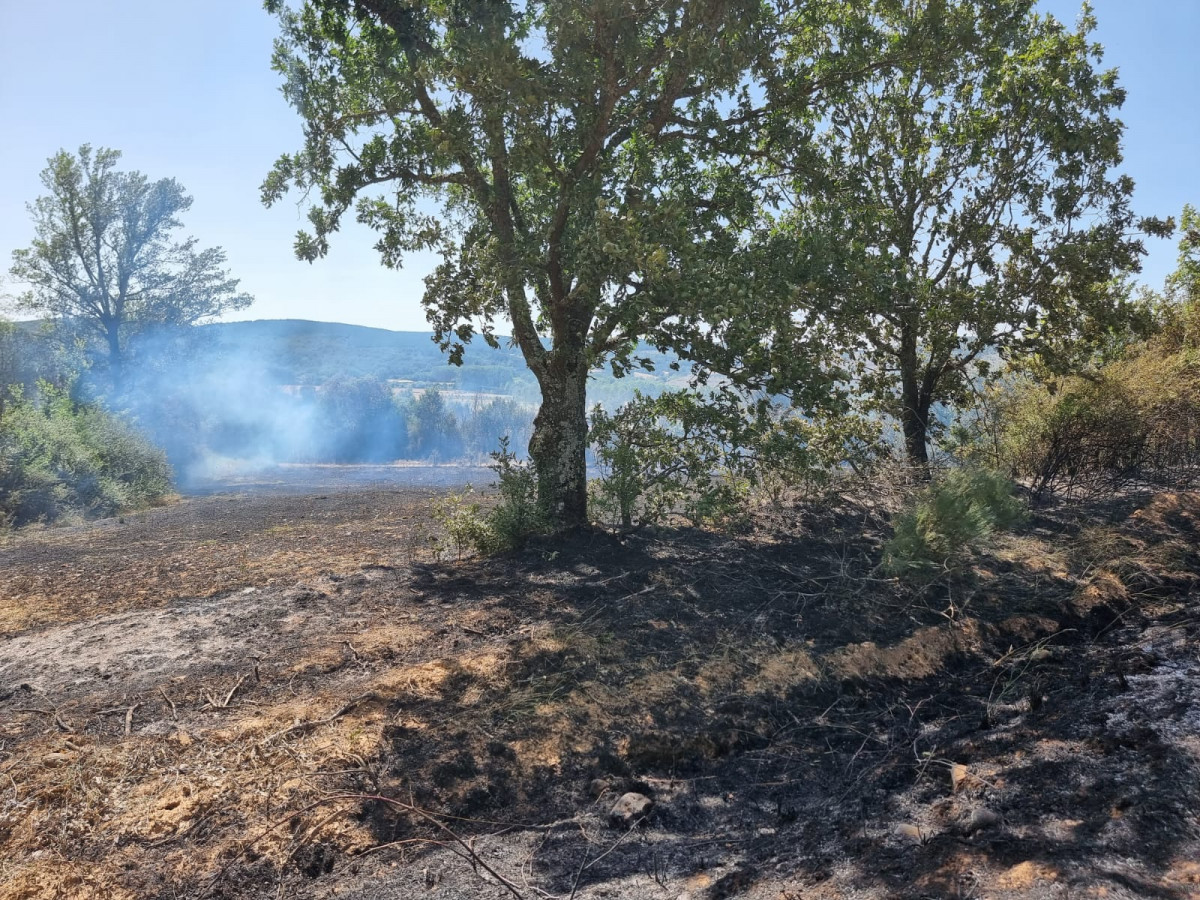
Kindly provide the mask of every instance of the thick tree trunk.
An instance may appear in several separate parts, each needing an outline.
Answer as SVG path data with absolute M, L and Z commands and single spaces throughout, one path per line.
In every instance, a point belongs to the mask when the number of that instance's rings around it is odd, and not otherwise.
M 920 401 L 906 398 L 902 410 L 902 427 L 904 435 L 906 455 L 911 465 L 927 469 L 929 461 L 927 442 L 928 438 L 928 410 L 922 410 Z
M 586 450 L 587 446 L 586 393 L 587 369 L 583 355 L 579 354 L 577 360 L 548 359 L 545 375 L 541 379 L 542 404 L 535 420 L 529 450 L 538 478 L 539 499 L 554 528 L 563 529 L 587 524 Z

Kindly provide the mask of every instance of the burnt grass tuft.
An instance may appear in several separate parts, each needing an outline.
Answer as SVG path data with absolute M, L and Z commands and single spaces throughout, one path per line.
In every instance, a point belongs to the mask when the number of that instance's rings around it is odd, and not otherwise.
M 101 895 L 119 897 L 519 897 L 701 898 L 1134 896 L 1185 898 L 1200 890 L 1200 659 L 1200 495 L 1146 494 L 1104 504 L 1046 509 L 967 568 L 913 585 L 878 573 L 887 520 L 868 504 L 762 513 L 743 535 L 667 529 L 624 536 L 582 531 L 494 559 L 442 562 L 377 546 L 353 571 L 331 535 L 320 539 L 337 563 L 322 567 L 316 550 L 304 583 L 272 584 L 158 608 L 163 629 L 184 632 L 204 613 L 210 632 L 229 629 L 229 653 L 163 662 L 116 652 L 103 679 L 30 669 L 29 655 L 59 647 L 68 624 L 14 633 L 0 652 L 0 859 L 0 898 Z M 629 829 L 611 828 L 607 811 L 628 790 L 650 797 L 653 811 Z M 186 559 L 189 534 L 159 510 L 160 559 Z M 338 525 L 360 542 L 367 530 L 341 499 Z M 51 550 L 31 543 L 9 561 L 44 563 Z M 410 514 L 362 503 L 363 514 L 397 523 Z M 167 785 L 190 786 L 169 811 Z M 105 710 L 136 705 L 131 725 Z M 90 619 L 93 631 L 115 615 L 102 609 Z

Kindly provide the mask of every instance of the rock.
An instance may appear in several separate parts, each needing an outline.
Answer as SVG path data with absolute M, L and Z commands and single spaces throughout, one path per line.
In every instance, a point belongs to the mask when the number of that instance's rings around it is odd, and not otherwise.
M 985 807 L 981 807 L 974 810 L 968 817 L 964 827 L 965 834 L 970 835 L 980 831 L 1002 825 L 1002 817 L 994 811 Z
M 57 768 L 72 762 L 74 757 L 70 754 L 61 752 L 51 752 L 42 757 L 42 764 L 48 768 Z
M 609 824 L 613 827 L 619 827 L 630 828 L 650 814 L 654 805 L 651 799 L 642 794 L 634 792 L 628 792 L 621 796 L 613 807 L 609 814 Z
M 595 778 L 589 783 L 587 791 L 588 795 L 594 800 L 598 800 L 604 795 L 611 791 L 611 787 L 610 783 L 607 779 L 599 778 Z
M 917 826 L 910 824 L 899 824 L 894 830 L 894 834 L 899 838 L 921 844 L 925 843 L 928 836 L 922 829 Z

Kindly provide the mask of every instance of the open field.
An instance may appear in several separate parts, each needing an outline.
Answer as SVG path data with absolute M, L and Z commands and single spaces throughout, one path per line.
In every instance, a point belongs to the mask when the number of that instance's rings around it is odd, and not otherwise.
M 0 555 L 0 898 L 658 898 L 676 900 L 839 898 L 1200 897 L 1200 495 L 1162 494 L 1042 514 L 962 577 L 912 589 L 874 573 L 885 531 L 883 513 L 849 499 L 841 513 L 801 509 L 761 515 L 753 532 L 732 536 L 693 531 L 575 535 L 491 561 L 434 561 L 429 505 L 435 490 L 346 485 L 319 493 L 272 489 L 201 497 L 127 518 L 20 535 Z M 654 800 L 649 816 L 613 826 L 608 813 L 626 790 Z

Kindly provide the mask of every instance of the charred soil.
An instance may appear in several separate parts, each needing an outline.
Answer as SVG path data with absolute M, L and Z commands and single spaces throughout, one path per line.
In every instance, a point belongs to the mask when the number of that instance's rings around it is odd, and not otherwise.
M 429 493 L 349 490 L 330 495 L 205 497 L 129 519 L 23 535 L 0 553 L 0 898 L 655 898 L 1196 897 L 1200 887 L 1200 495 L 1168 493 L 1044 511 L 966 570 L 914 586 L 877 574 L 887 518 L 866 504 L 763 512 L 752 531 L 734 536 L 694 530 L 570 534 L 494 560 L 436 561 L 429 549 Z M 641 794 L 628 818 L 609 815 L 625 793 Z

